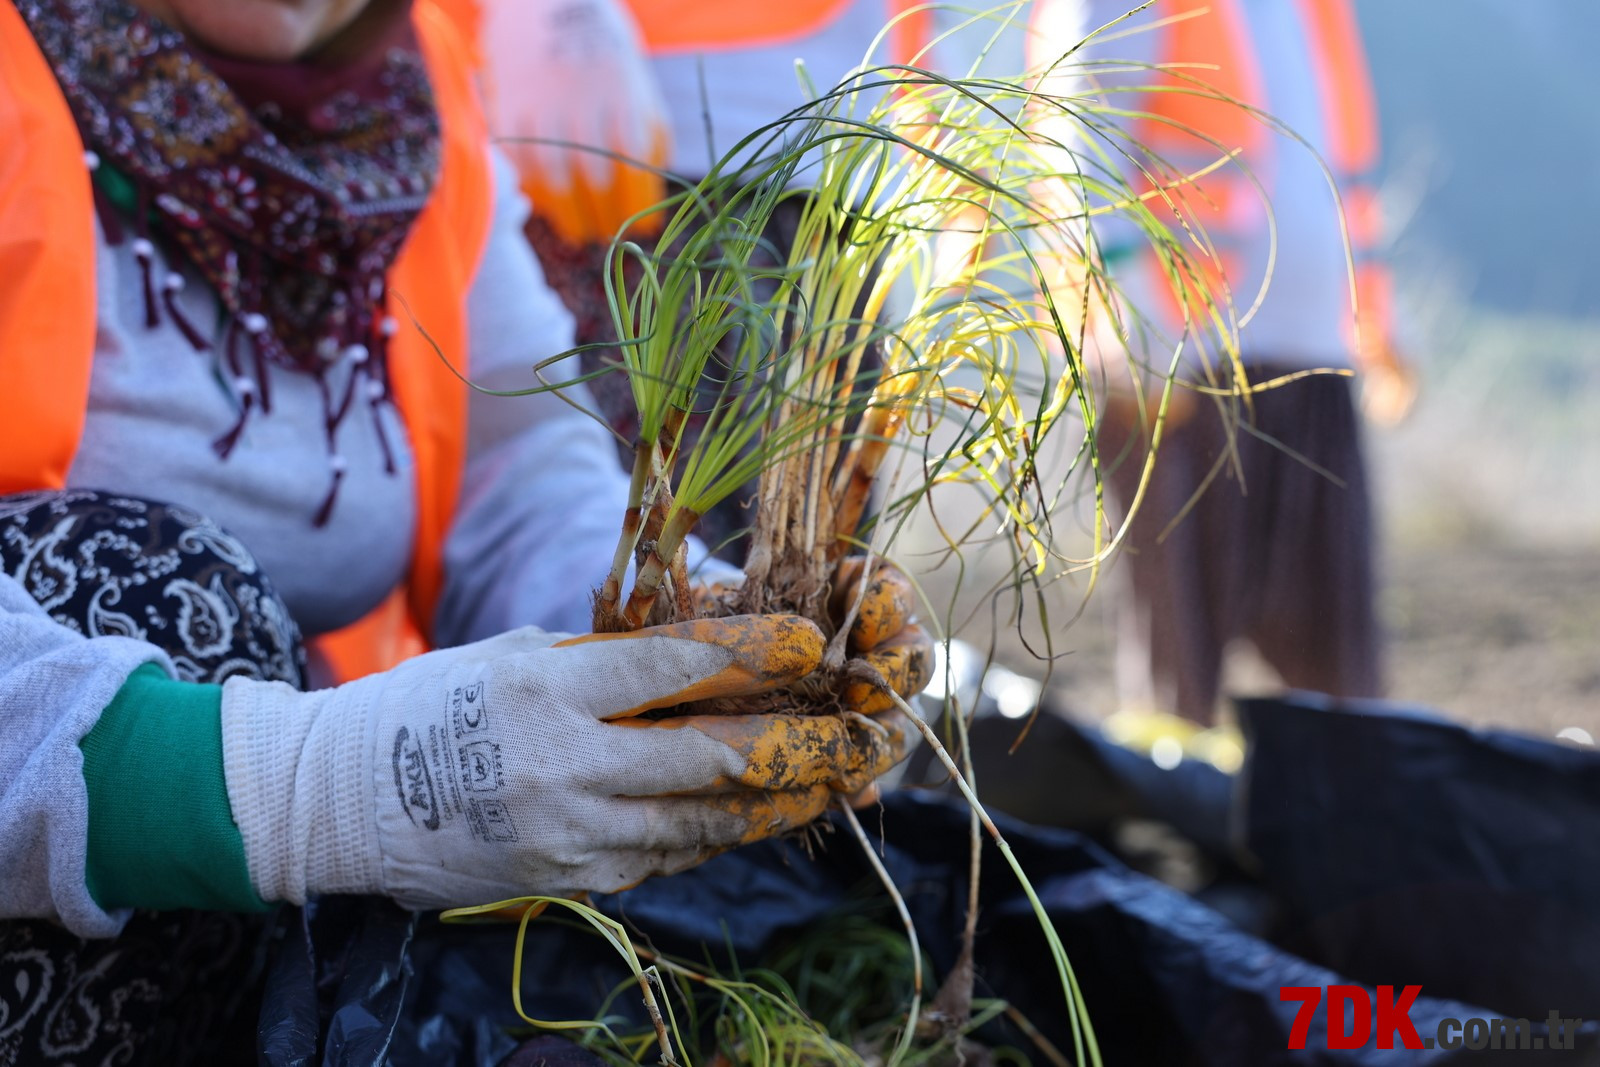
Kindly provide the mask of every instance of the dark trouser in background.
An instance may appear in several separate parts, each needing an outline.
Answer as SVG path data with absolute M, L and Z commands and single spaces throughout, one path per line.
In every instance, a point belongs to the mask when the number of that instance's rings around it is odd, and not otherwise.
M 167 651 L 183 680 L 216 683 L 238 675 L 303 685 L 304 655 L 297 627 L 269 581 L 241 543 L 201 516 L 182 508 L 89 490 L 0 496 L 0 570 L 17 581 L 60 623 L 88 636 L 115 635 L 143 638 Z M 86 941 L 45 920 L 0 922 L 0 1064 L 254 1064 L 266 917 L 188 911 L 135 914 L 120 937 Z
M 1235 639 L 1249 640 L 1288 686 L 1346 697 L 1373 697 L 1381 692 L 1379 643 L 1375 619 L 1371 506 L 1349 379 L 1317 374 L 1253 396 L 1253 412 L 1243 411 L 1232 429 L 1213 405 L 1202 398 L 1187 419 L 1166 426 L 1148 488 L 1113 571 L 1122 587 L 1118 607 L 1117 681 L 1123 706 L 1172 712 L 1203 724 L 1213 721 L 1225 649 Z M 1121 518 L 1138 488 L 1148 438 L 1133 405 L 1113 405 L 1101 425 L 1101 462 L 1111 465 L 1108 495 Z M 1254 365 L 1251 379 L 1262 383 L 1294 369 Z M 1238 460 L 1230 458 L 1230 433 Z

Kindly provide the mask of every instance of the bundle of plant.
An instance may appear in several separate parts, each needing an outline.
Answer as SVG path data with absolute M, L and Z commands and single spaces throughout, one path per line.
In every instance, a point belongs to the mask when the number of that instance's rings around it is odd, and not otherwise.
M 879 569 L 913 514 L 932 514 L 952 559 L 979 545 L 999 545 L 1013 563 L 1004 581 L 1019 600 L 1065 574 L 1094 573 L 1119 541 L 1104 509 L 1095 422 L 1111 361 L 1086 358 L 1086 338 L 1097 320 L 1124 346 L 1142 320 L 1109 273 L 1100 234 L 1107 226 L 1152 250 L 1193 315 L 1167 368 L 1128 367 L 1159 387 L 1156 440 L 1184 346 L 1199 336 L 1237 365 L 1236 325 L 1226 294 L 1208 290 L 1214 251 L 1184 189 L 1235 159 L 1225 144 L 1203 168 L 1172 166 L 1128 135 L 1130 106 L 1099 96 L 1071 49 L 1022 74 L 945 76 L 917 65 L 867 65 L 805 106 L 734 145 L 703 181 L 660 206 L 664 232 L 650 249 L 619 239 L 608 253 L 608 299 L 637 416 L 629 496 L 611 566 L 594 597 L 594 629 L 611 632 L 697 618 L 783 611 L 813 621 L 829 641 L 821 669 L 765 706 L 807 714 L 862 707 L 898 708 L 936 751 L 975 813 L 971 900 L 976 901 L 978 829 L 992 837 L 1031 901 L 1061 982 L 1076 1064 L 1099 1059 L 1066 952 L 1000 832 L 981 807 L 969 776 L 885 677 L 913 678 L 926 664 L 858 657 L 851 641 L 876 624 L 862 613 L 893 583 L 892 599 L 918 596 L 904 572 Z M 754 479 L 758 485 L 742 584 L 697 590 L 688 571 L 686 543 L 700 517 Z M 901 1062 L 928 1034 L 915 929 L 882 869 L 905 926 L 915 967 L 914 992 L 888 1062 Z M 929 1009 L 936 1043 L 970 1024 L 971 973 L 952 975 Z M 1092 501 L 1091 547 L 1084 553 L 1056 534 L 1052 516 L 1080 496 Z M 804 198 L 793 248 L 779 255 L 760 236 L 778 204 Z M 664 1059 L 673 1055 L 650 975 L 618 929 L 611 932 L 649 999 Z M 946 38 L 977 33 L 992 42 L 1023 5 L 1015 2 L 963 21 Z M 948 521 L 937 500 L 952 489 L 964 496 L 959 522 Z M 844 817 L 877 863 L 863 830 L 846 810 Z M 527 907 L 533 897 L 473 911 Z
M 1027 544 L 1032 566 L 1045 563 L 1050 492 L 1036 479 L 1036 457 L 1070 412 L 1092 427 L 1093 402 L 1084 382 L 1077 344 L 1040 285 L 1034 246 L 1072 247 L 1083 258 L 1083 216 L 1050 215 L 1029 189 L 1043 179 L 1085 181 L 1053 168 L 1060 141 L 1045 144 L 1029 126 L 1031 90 L 1024 79 L 947 79 L 911 68 L 870 68 L 735 148 L 701 185 L 679 197 L 655 253 L 624 242 L 612 250 L 611 306 L 638 418 L 629 503 L 610 570 L 595 600 L 595 628 L 604 632 L 708 614 L 790 611 L 815 621 L 832 640 L 823 678 L 800 704 L 822 706 L 851 676 L 845 640 L 868 568 L 839 564 L 853 547 L 879 556 L 892 545 L 894 526 L 935 486 L 960 482 L 981 486 L 991 496 L 986 516 L 1003 533 Z M 753 479 L 759 484 L 743 585 L 699 600 L 690 594 L 683 544 L 701 515 Z M 941 269 L 934 243 L 956 217 L 977 210 L 985 231 L 1009 236 L 1011 248 L 963 269 L 964 281 Z M 752 266 L 766 220 L 783 198 L 804 196 L 794 247 L 773 267 Z M 921 457 L 917 474 L 883 478 L 890 454 L 948 430 L 939 455 Z M 916 483 L 900 495 L 879 491 L 888 509 L 866 528 L 862 521 L 877 483 Z M 632 589 L 623 588 L 630 561 L 639 567 Z M 691 442 L 683 432 L 693 417 L 702 427 Z M 1032 284 L 1007 287 L 1004 275 Z
M 1150 412 L 1166 410 L 1185 347 L 1205 347 L 1238 373 L 1237 324 L 1227 292 L 1214 292 L 1216 255 L 1194 206 L 1197 182 L 1237 163 L 1226 144 L 1201 168 L 1181 169 L 1130 138 L 1137 106 L 1101 98 L 1070 50 L 1042 67 L 1013 77 L 945 77 L 914 66 L 870 66 L 732 148 L 702 182 L 657 210 L 669 220 L 652 250 L 619 241 L 610 252 L 608 297 L 638 420 L 629 501 L 613 559 L 596 598 L 594 628 L 609 631 L 712 614 L 789 611 L 815 621 L 831 639 L 826 674 L 797 706 L 816 705 L 851 678 L 845 637 L 866 569 L 838 565 L 852 548 L 882 556 L 914 511 L 931 509 L 941 488 L 961 484 L 983 501 L 953 543 L 1000 541 L 1013 551 L 1017 587 L 1100 565 L 1117 543 L 1102 505 L 1094 417 L 1110 364 L 1085 358 L 1085 329 L 1096 317 L 1127 360 L 1133 388 L 1158 387 Z M 1100 232 L 1110 223 L 1118 244 L 1148 247 L 1190 314 L 1167 367 L 1134 366 L 1125 341 L 1141 328 L 1141 312 L 1120 298 L 1101 254 Z M 691 591 L 683 544 L 701 515 L 753 481 L 759 485 L 742 586 L 698 599 Z M 1056 540 L 1050 520 L 1065 500 L 1088 491 L 1094 499 L 1092 550 L 1075 556 Z M 760 237 L 776 206 L 803 197 L 797 234 L 786 256 L 774 256 Z M 1020 4 L 972 17 L 945 36 L 998 33 Z M 966 237 L 970 252 L 954 260 L 940 246 Z M 874 493 L 883 509 L 872 523 L 861 524 Z M 1218 101 L 1199 79 L 1184 91 Z M 623 590 L 630 561 L 639 568 L 632 589 Z

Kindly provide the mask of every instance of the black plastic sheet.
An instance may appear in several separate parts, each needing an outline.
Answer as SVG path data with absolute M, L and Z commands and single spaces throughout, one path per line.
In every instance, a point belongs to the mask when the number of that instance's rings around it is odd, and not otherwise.
M 1553 1008 L 1573 1017 L 1600 1018 L 1600 753 L 1502 732 L 1471 730 L 1420 710 L 1359 703 L 1336 708 L 1322 697 L 1301 694 L 1291 699 L 1243 701 L 1239 713 L 1250 742 L 1245 782 L 1248 847 L 1259 862 L 1262 881 L 1285 910 L 1284 943 L 1357 980 L 1417 983 L 1429 991 L 1495 1007 L 1502 1015 L 1541 1017 Z
M 317 1064 L 377 1065 L 387 1063 L 395 1029 L 402 1015 L 412 971 L 409 952 L 416 917 L 383 899 L 329 897 L 300 908 L 289 908 L 281 915 L 283 937 L 265 987 L 260 1032 L 261 1062 L 279 1067 L 310 1067 Z
M 1600 959 L 1588 938 L 1600 892 L 1595 783 L 1600 757 L 1526 739 L 1477 734 L 1372 707 L 1345 712 L 1300 700 L 1248 703 L 1243 712 L 1252 736 L 1246 815 L 1262 881 L 1290 921 L 1281 945 L 1247 933 L 1209 906 L 1128 868 L 1082 833 L 998 820 L 1070 954 L 1108 1065 L 1449 1065 L 1481 1062 L 1471 1050 L 1328 1050 L 1320 1012 L 1303 1051 L 1286 1048 L 1298 1005 L 1280 1000 L 1279 987 L 1368 983 L 1424 986 L 1409 1014 L 1419 1034 L 1432 1037 L 1440 1020 L 1526 1015 L 1541 1040 L 1548 1009 L 1584 1016 Z M 310 937 L 287 942 L 269 999 L 263 1062 L 367 1067 L 382 1062 L 493 1066 L 516 1054 L 509 990 L 513 928 L 412 925 L 375 905 L 372 916 L 309 928 Z M 668 952 L 697 959 L 752 961 L 776 939 L 849 905 L 873 876 L 854 839 L 838 831 L 810 851 L 794 842 L 770 842 L 729 853 L 687 873 L 597 901 Z M 965 908 L 968 814 L 958 799 L 908 790 L 862 814 L 870 835 L 882 834 L 882 858 L 907 900 L 925 949 L 941 974 L 955 960 Z M 986 844 L 977 965 L 980 993 L 1009 999 L 1060 1047 L 1072 1047 L 1062 993 L 1030 906 L 993 846 Z M 598 937 L 541 922 L 529 934 L 523 990 L 526 1009 L 542 1018 L 587 1018 L 627 972 Z M 1144 811 L 1184 810 L 1185 781 L 1215 829 L 1223 782 L 1205 774 L 1161 777 L 1109 750 L 1099 756 Z M 1571 1052 L 1544 1051 L 1492 1060 L 1547 1065 L 1600 1063 L 1600 1026 L 1587 1023 Z M 1481 952 L 1445 951 L 1437 929 L 1456 930 L 1470 918 Z M 1023 1035 L 998 1026 L 982 1036 L 1027 1048 Z M 1442 881 L 1454 911 L 1429 916 Z

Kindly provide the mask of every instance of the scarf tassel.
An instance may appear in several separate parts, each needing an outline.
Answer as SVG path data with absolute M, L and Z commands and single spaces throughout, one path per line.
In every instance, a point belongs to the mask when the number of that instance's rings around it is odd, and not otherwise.
M 223 348 L 226 363 L 230 371 L 235 378 L 241 377 L 241 368 L 238 349 L 239 343 L 239 336 L 242 328 L 236 316 L 229 321 L 224 337 Z
M 313 519 L 313 527 L 322 529 L 330 519 L 346 470 L 346 463 L 341 455 L 335 454 L 330 457 L 330 465 L 332 473 L 332 480 L 327 494 Z
M 329 411 L 326 417 L 326 430 L 331 437 L 347 415 L 354 402 L 364 374 L 368 367 L 370 356 L 367 346 L 356 344 L 347 347 L 341 352 L 340 361 L 349 364 L 350 371 L 343 394 L 338 404 Z
M 265 316 L 259 313 L 247 313 L 243 317 L 243 326 L 251 341 L 253 370 L 260 389 L 261 407 L 263 414 L 270 414 L 272 408 L 271 391 L 267 365 L 268 321 Z
M 240 438 L 254 406 L 256 391 L 254 384 L 247 379 L 237 378 L 234 383 L 240 398 L 240 410 L 237 420 L 232 428 L 213 442 L 213 449 L 223 461 L 228 459 Z
M 172 272 L 167 275 L 163 282 L 162 291 L 162 302 L 170 319 L 197 352 L 206 352 L 211 350 L 211 343 L 205 339 L 182 311 L 175 298 L 184 286 L 184 278 L 179 274 Z
M 370 411 L 376 436 L 384 458 L 385 475 L 394 475 L 398 471 L 391 445 L 382 419 L 382 408 L 388 392 L 382 382 L 375 378 L 369 378 L 366 384 Z
M 397 330 L 397 321 L 384 313 L 380 302 L 373 322 L 370 346 L 373 358 L 366 366 L 367 376 L 366 391 L 375 432 L 384 458 L 385 474 L 391 476 L 397 473 L 397 463 L 382 419 L 382 406 L 391 397 L 387 380 L 389 340 Z
M 154 247 L 147 237 L 138 237 L 132 243 L 132 251 L 139 266 L 145 309 L 145 324 L 147 328 L 153 329 L 159 326 L 160 320 L 153 278 Z
M 109 247 L 119 247 L 125 239 L 125 231 L 119 213 L 100 183 L 93 178 L 93 173 L 98 169 L 100 162 L 98 155 L 92 151 L 85 151 L 85 161 L 91 173 L 91 189 L 94 206 L 104 239 Z

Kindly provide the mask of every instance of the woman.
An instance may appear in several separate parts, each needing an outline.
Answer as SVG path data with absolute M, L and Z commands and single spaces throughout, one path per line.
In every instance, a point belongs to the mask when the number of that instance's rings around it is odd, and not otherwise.
M 1195 192 L 1176 194 L 1216 251 L 1208 291 L 1230 291 L 1239 311 L 1239 368 L 1257 389 L 1247 403 L 1212 403 L 1184 386 L 1239 388 L 1225 357 L 1188 320 L 1159 255 L 1127 245 L 1115 270 L 1122 299 L 1149 314 L 1134 335 L 1135 355 L 1146 367 L 1165 368 L 1182 341 L 1178 380 L 1148 480 L 1142 468 L 1152 430 L 1139 404 L 1113 380 L 1099 442 L 1108 469 L 1108 500 L 1129 523 L 1119 576 L 1117 682 L 1123 709 L 1112 726 L 1148 744 L 1162 736 L 1189 742 L 1191 750 L 1235 765 L 1243 753 L 1236 731 L 1216 727 L 1227 649 L 1248 642 L 1287 686 L 1347 698 L 1374 698 L 1382 692 L 1381 648 L 1375 610 L 1372 507 L 1351 373 L 1360 373 L 1367 396 L 1408 402 L 1410 376 L 1394 347 L 1370 180 L 1378 161 L 1376 110 L 1358 27 L 1347 0 L 1224 0 L 1194 18 L 1168 21 L 1161 5 L 1117 26 L 1119 33 L 1085 48 L 1101 62 L 1140 60 L 1174 69 L 1168 89 L 1196 76 L 1218 95 L 1136 91 L 1141 77 L 1136 61 L 1105 76 L 1106 87 L 1137 119 L 1129 131 L 1181 172 L 1201 174 L 1223 148 L 1238 152 L 1241 166 L 1206 175 Z M 1096 0 L 1087 7 L 1093 25 L 1104 25 L 1127 13 L 1120 0 Z M 1358 303 L 1352 306 L 1351 253 Z M 1081 6 L 1073 0 L 1036 8 Z
M 527 254 L 514 177 L 489 155 L 467 73 L 466 47 L 432 2 L 388 0 L 8 0 L 0 5 L 0 494 L 0 1063 L 222 1056 L 214 1031 L 169 1022 L 174 997 L 220 1023 L 226 961 L 247 959 L 237 927 L 217 918 L 329 893 L 380 894 L 415 908 L 478 903 L 515 894 L 616 889 L 813 819 L 839 790 L 858 790 L 899 757 L 901 735 L 762 714 L 627 728 L 606 721 L 701 696 L 754 694 L 810 671 L 820 655 L 820 635 L 795 618 L 693 623 L 603 639 L 562 639 L 586 628 L 588 586 L 605 572 L 627 490 L 603 430 L 558 399 L 470 396 L 445 359 L 492 388 L 528 385 L 529 367 L 570 346 L 570 325 Z M 424 639 L 440 650 L 400 660 Z M 308 665 L 299 634 L 318 636 Z

